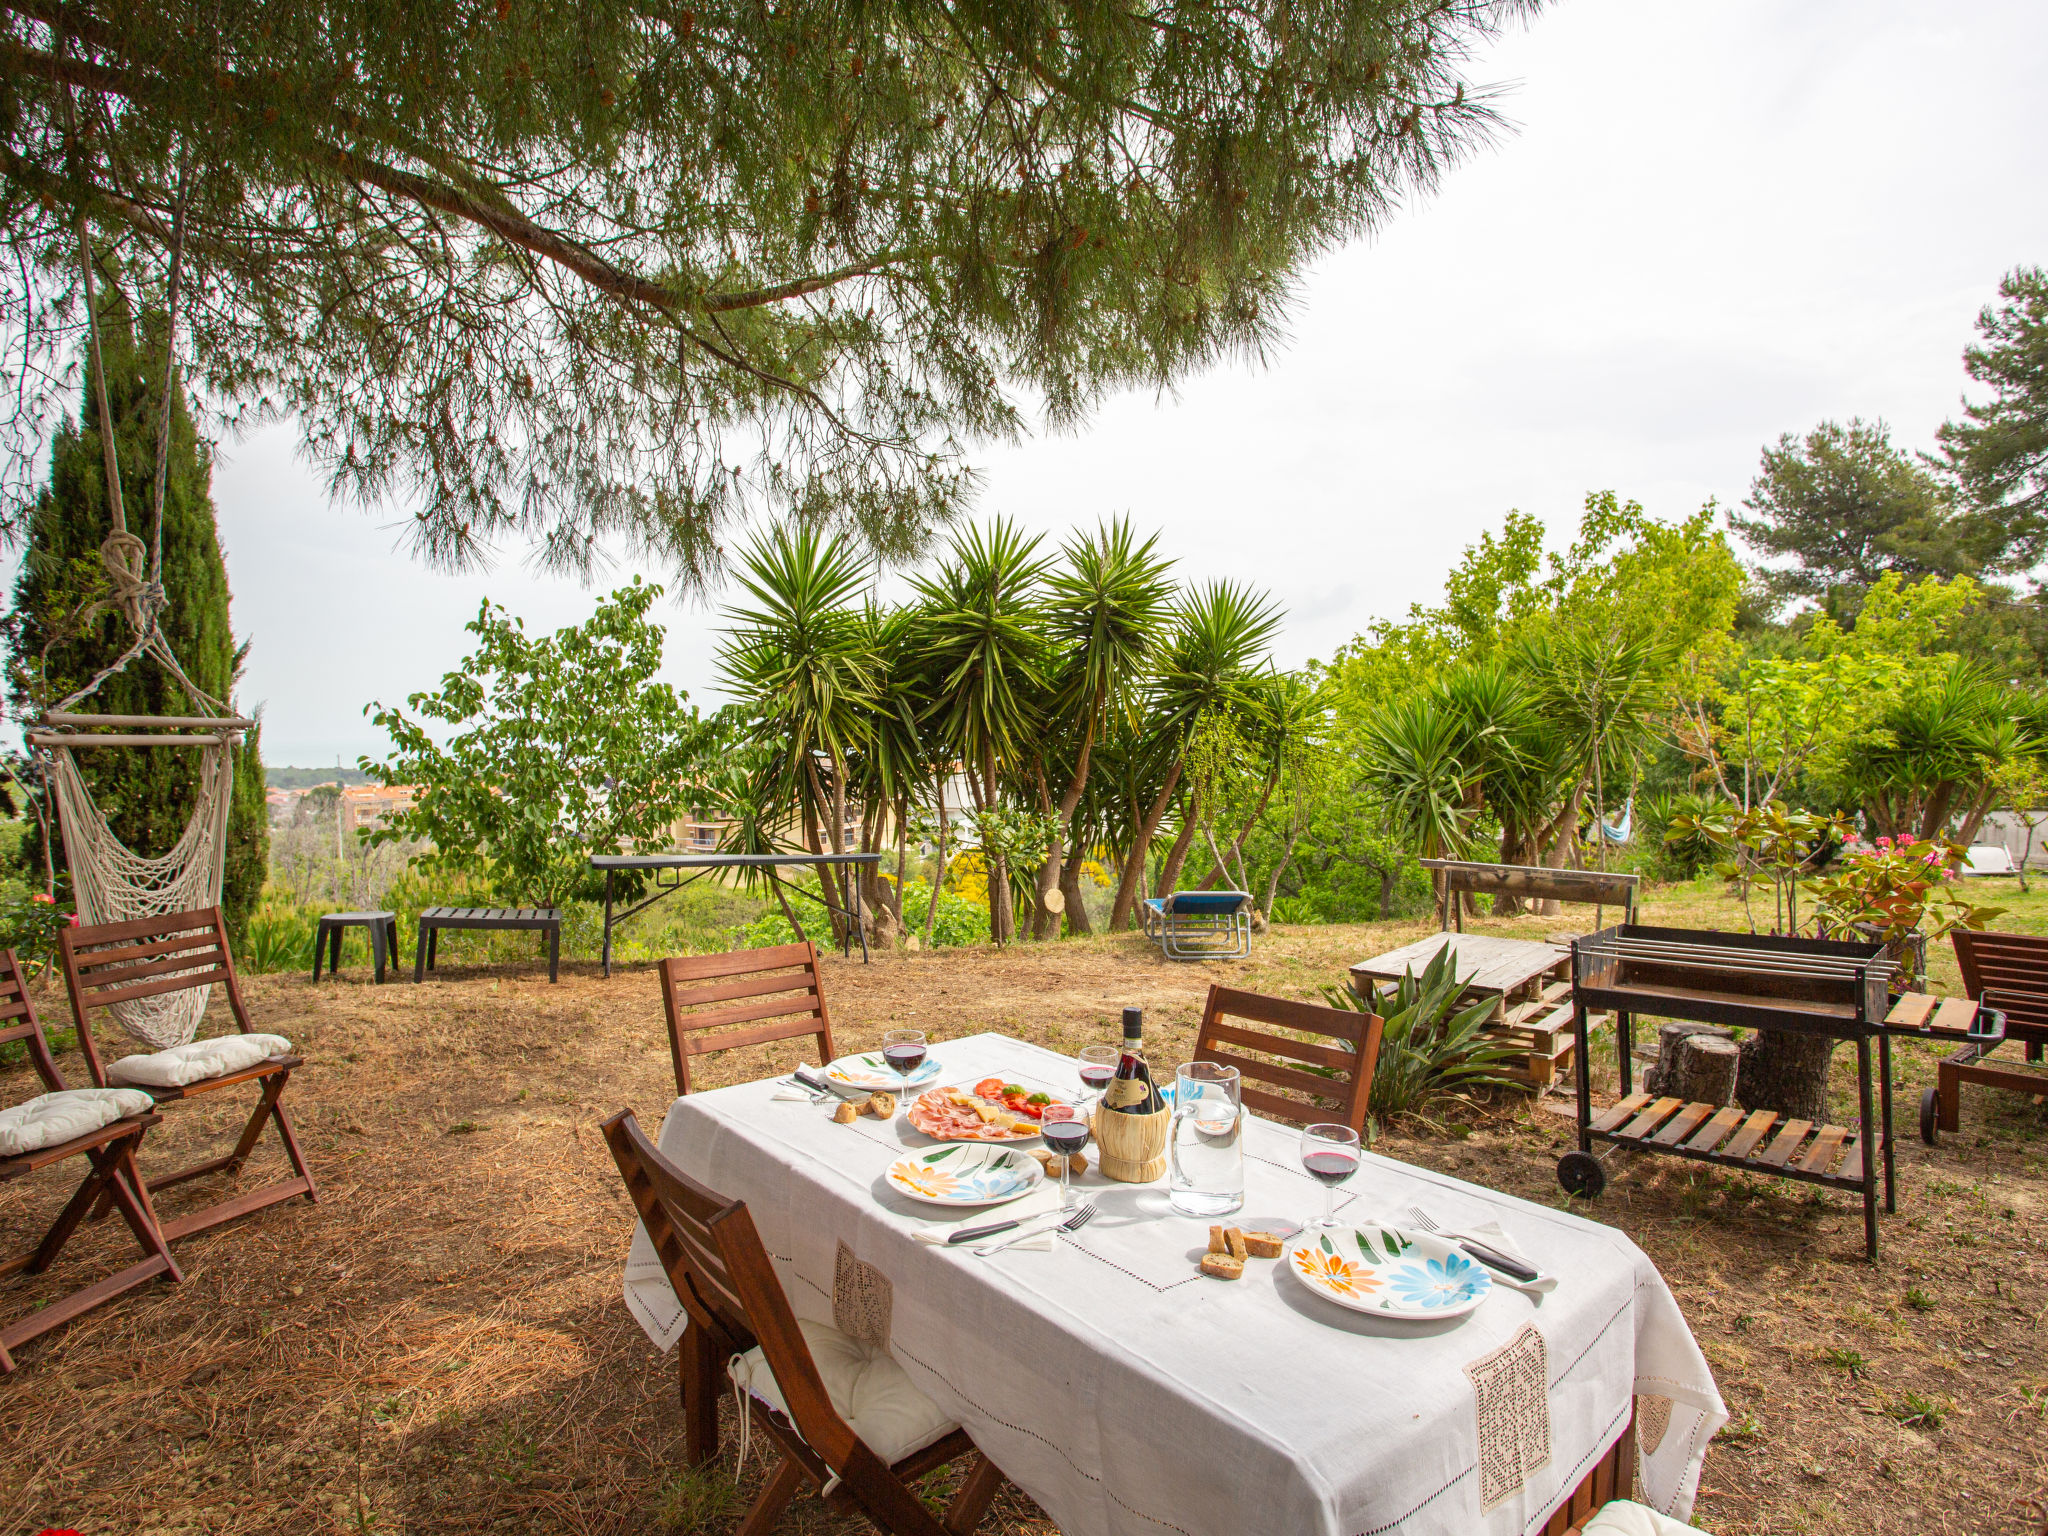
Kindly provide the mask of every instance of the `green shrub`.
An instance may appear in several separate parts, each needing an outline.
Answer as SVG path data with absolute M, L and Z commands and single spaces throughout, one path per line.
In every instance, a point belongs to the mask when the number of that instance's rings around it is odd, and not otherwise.
M 14 948 L 28 974 L 32 975 L 55 965 L 58 934 L 73 921 L 71 905 L 53 902 L 46 893 L 9 882 L 9 887 L 0 893 L 0 948 Z
M 1460 1012 L 1457 1006 L 1461 986 L 1448 944 L 1434 957 L 1419 979 L 1410 971 L 1390 989 L 1374 989 L 1370 1001 L 1339 984 L 1323 989 L 1331 1006 L 1379 1015 L 1385 1024 L 1370 1096 L 1370 1109 L 1379 1116 L 1418 1111 L 1432 1098 L 1481 1086 L 1510 1084 L 1493 1069 L 1518 1053 L 1513 1048 L 1486 1045 L 1480 1032 L 1498 1000 L 1487 997 Z
M 932 940 L 933 948 L 969 946 L 989 941 L 989 908 L 942 887 Z M 759 948 L 794 942 L 795 933 L 779 905 L 769 905 L 754 921 L 729 930 L 728 936 L 733 948 Z M 903 909 L 906 926 L 922 940 L 930 896 L 930 883 L 922 878 L 905 883 Z M 830 931 L 825 912 L 813 896 L 798 898 L 793 891 L 791 904 L 814 940 Z M 815 890 L 810 886 L 789 882 L 798 889 Z
M 265 974 L 310 967 L 317 913 L 267 895 L 253 912 L 234 958 L 239 971 L 248 974 Z M 363 939 L 359 933 L 351 932 L 347 938 L 360 948 Z M 349 958 L 349 943 L 344 943 L 344 960 Z

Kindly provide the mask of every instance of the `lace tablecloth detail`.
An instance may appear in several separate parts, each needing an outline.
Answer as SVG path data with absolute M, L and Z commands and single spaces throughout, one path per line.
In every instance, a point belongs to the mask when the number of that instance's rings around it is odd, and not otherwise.
M 1662 1443 L 1671 1421 L 1674 1403 L 1670 1397 L 1653 1394 L 1639 1394 L 1636 1399 L 1636 1431 L 1639 1448 L 1646 1455 L 1654 1453 Z
M 843 1240 L 837 1247 L 834 1292 L 834 1326 L 849 1337 L 883 1351 L 888 1351 L 893 1307 L 893 1290 L 888 1277 L 875 1267 L 859 1260 Z
M 1466 1365 L 1465 1371 L 1474 1388 L 1478 1426 L 1481 1512 L 1490 1510 L 1523 1486 L 1529 1474 L 1548 1463 L 1551 1455 L 1547 1347 L 1542 1334 L 1531 1324 L 1525 1324 L 1515 1336 L 1490 1353 Z

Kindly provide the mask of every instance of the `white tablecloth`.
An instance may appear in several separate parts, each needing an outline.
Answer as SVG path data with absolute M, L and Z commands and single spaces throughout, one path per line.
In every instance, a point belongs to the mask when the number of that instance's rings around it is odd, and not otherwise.
M 1538 1298 L 1502 1286 L 1463 1320 L 1409 1325 L 1349 1312 L 1312 1295 L 1276 1262 L 1252 1261 L 1240 1282 L 1199 1276 L 1208 1223 L 1174 1214 L 1162 1186 L 1117 1185 L 1091 1172 L 1081 1181 L 1101 1214 L 1047 1252 L 1010 1252 L 987 1259 L 912 1239 L 938 1213 L 890 1193 L 880 1175 L 905 1148 L 932 1145 L 903 1120 L 835 1125 L 825 1107 L 776 1099 L 765 1081 L 676 1099 L 659 1133 L 660 1148 L 702 1183 L 748 1204 L 798 1316 L 831 1322 L 838 1246 L 885 1274 L 894 1293 L 890 1352 L 1068 1536 L 1385 1536 L 1507 1536 L 1539 1528 L 1628 1421 L 1634 1394 L 1644 1394 L 1642 1477 L 1648 1502 L 1679 1517 L 1689 1514 L 1703 1453 L 1726 1414 L 1709 1369 L 1657 1269 L 1620 1231 L 1372 1155 L 1344 1191 L 1340 1214 L 1373 1217 L 1420 1203 L 1448 1228 L 1496 1219 L 1528 1258 L 1563 1283 Z M 1509 1449 L 1521 1485 L 1481 1512 L 1479 1395 L 1465 1368 L 1518 1339 L 1519 1360 L 1541 1362 L 1528 1381 L 1547 1381 L 1548 1440 Z M 1299 1168 L 1296 1129 L 1248 1116 L 1246 1228 L 1318 1216 L 1323 1192 Z M 1071 1060 L 1026 1043 L 986 1033 L 934 1047 L 948 1084 L 996 1075 L 1071 1096 L 1078 1086 Z M 644 1232 L 636 1232 L 625 1275 L 625 1300 L 656 1344 L 667 1349 L 682 1335 L 682 1315 Z

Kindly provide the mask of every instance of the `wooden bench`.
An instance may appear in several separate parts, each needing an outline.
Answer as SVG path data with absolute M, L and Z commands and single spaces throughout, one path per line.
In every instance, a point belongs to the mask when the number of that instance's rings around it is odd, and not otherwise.
M 1553 900 L 1618 906 L 1623 909 L 1622 922 L 1635 923 L 1639 876 L 1634 874 L 1422 858 L 1421 867 L 1441 877 L 1440 928 L 1463 932 L 1461 893 L 1507 895 L 1534 900 Z
M 546 936 L 550 983 L 557 982 L 562 917 L 559 908 L 471 908 L 431 907 L 421 913 L 416 944 L 414 982 L 419 983 L 436 962 L 438 932 L 443 929 L 538 931 Z

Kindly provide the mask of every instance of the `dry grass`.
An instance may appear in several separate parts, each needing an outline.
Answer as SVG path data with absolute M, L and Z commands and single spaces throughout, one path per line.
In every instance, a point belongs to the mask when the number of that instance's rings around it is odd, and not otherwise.
M 259 1025 L 290 1035 L 310 1060 L 287 1096 L 324 1193 L 180 1245 L 188 1283 L 137 1291 L 24 1351 L 24 1369 L 0 1385 L 0 1533 L 67 1524 L 89 1532 L 724 1531 L 738 1518 L 729 1455 L 714 1476 L 682 1475 L 672 1364 L 654 1356 L 617 1297 L 629 1217 L 596 1122 L 624 1104 L 654 1120 L 673 1093 L 654 974 L 568 967 L 558 987 L 526 968 L 460 970 L 420 987 L 260 977 L 248 987 Z M 1626 1168 L 1591 1214 L 1625 1228 L 1661 1265 L 1714 1364 L 1736 1423 L 1709 1457 L 1699 1519 L 1726 1536 L 1770 1532 L 2035 1532 L 2025 1499 L 2048 1496 L 2048 1111 L 1975 1090 L 1964 1095 L 1965 1132 L 1929 1153 L 1902 1119 L 1900 1215 L 1885 1220 L 1883 1261 L 1861 1261 L 1860 1218 L 1847 1197 L 1663 1160 Z M 1107 1035 L 1124 1004 L 1143 1004 L 1160 1058 L 1184 1052 L 1210 979 L 1308 997 L 1350 961 L 1409 940 L 1424 924 L 1286 930 L 1261 940 L 1254 961 L 1230 966 L 1169 966 L 1135 937 L 828 964 L 827 980 L 844 1048 L 868 1047 L 885 1027 L 913 1021 L 944 1037 L 1000 1028 L 1064 1049 Z M 1388 1132 L 1379 1149 L 1538 1200 L 1562 1202 L 1551 1170 L 1570 1130 L 1559 1103 L 1512 1096 Z M 115 1222 L 78 1239 L 55 1277 L 5 1283 L 6 1316 L 122 1260 Z M 239 1125 L 242 1105 L 174 1104 L 146 1159 L 162 1167 Z M 5 1190 L 0 1215 L 11 1252 L 67 1193 L 53 1173 Z M 1044 1517 L 1012 1492 L 983 1529 L 1052 1536 Z M 789 1065 L 794 1049 L 711 1058 L 734 1080 Z M 792 1533 L 858 1528 L 803 1498 L 785 1522 Z M 1657 909 L 1659 919 L 1727 921 L 1717 900 L 1687 896 Z M 1931 1053 L 1902 1053 L 1902 1112 L 1933 1073 Z M 27 1072 L 0 1072 L 0 1103 L 35 1091 Z M 245 1179 L 282 1165 L 269 1148 Z M 1556 929 L 1554 919 L 1488 928 Z

